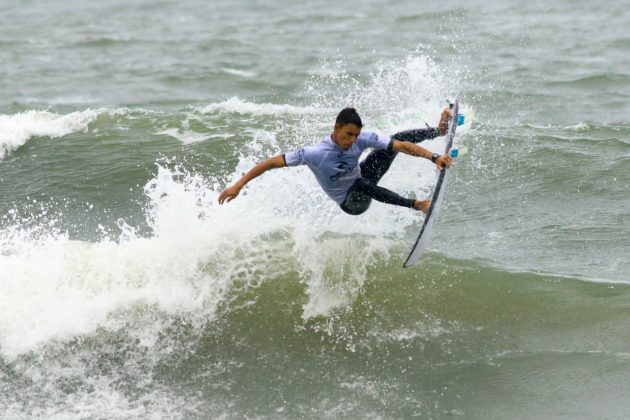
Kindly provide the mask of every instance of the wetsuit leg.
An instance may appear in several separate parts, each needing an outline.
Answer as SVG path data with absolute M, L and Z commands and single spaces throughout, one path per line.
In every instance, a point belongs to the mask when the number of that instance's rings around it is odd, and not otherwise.
M 352 215 L 359 215 L 366 211 L 370 206 L 372 199 L 385 203 L 412 208 L 415 200 L 405 198 L 385 188 L 377 186 L 377 184 L 390 167 L 394 159 L 398 153 L 392 150 L 391 146 L 384 150 L 375 150 L 370 153 L 364 161 L 360 163 L 361 169 L 362 177 L 355 182 L 349 191 L 345 201 L 340 205 L 343 211 Z M 434 128 L 427 128 L 425 129 L 417 129 L 402 131 L 391 136 L 392 140 L 408 141 L 414 143 L 418 143 L 424 140 L 437 137 L 439 134 L 438 130 Z
M 431 139 L 439 136 L 439 132 L 437 128 L 428 127 L 421 129 L 414 129 L 402 131 L 395 134 L 390 138 L 402 141 L 406 141 L 414 143 L 418 143 L 422 141 L 427 139 Z
M 397 154 L 397 152 L 391 150 L 391 143 L 387 150 L 375 150 L 369 153 L 367 157 L 361 164 L 362 177 L 377 184 L 383 176 L 388 170 Z M 436 128 L 427 128 L 423 129 L 415 129 L 399 132 L 391 136 L 392 140 L 407 141 L 413 143 L 418 143 L 424 140 L 437 137 L 440 134 Z
M 360 163 L 362 177 L 374 183 L 374 184 L 378 183 L 390 167 L 398 152 L 391 150 L 391 142 L 390 145 L 387 149 L 374 150 L 368 154 L 365 160 Z
M 410 208 L 414 206 L 415 200 L 405 198 L 385 188 L 381 187 L 370 181 L 360 177 L 353 185 L 349 191 L 345 201 L 340 206 L 343 211 L 349 214 L 354 215 L 362 214 L 368 209 L 373 199 L 387 204 L 391 204 Z

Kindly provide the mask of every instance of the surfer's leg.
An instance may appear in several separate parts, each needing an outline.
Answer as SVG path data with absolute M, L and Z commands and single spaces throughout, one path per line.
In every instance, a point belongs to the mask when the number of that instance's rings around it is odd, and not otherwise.
M 367 210 L 373 199 L 383 203 L 396 205 L 410 208 L 414 208 L 415 200 L 405 198 L 385 188 L 379 186 L 372 182 L 363 178 L 359 178 L 353 185 L 348 194 L 345 201 L 340 205 L 343 211 L 349 214 L 356 215 L 361 214 Z
M 375 150 L 369 153 L 367 157 L 361 164 L 361 169 L 362 177 L 377 184 L 390 167 L 398 152 L 392 151 L 391 146 L 385 150 Z M 418 143 L 424 140 L 437 137 L 440 134 L 436 128 L 426 128 L 422 129 L 415 129 L 399 132 L 391 136 L 392 140 L 407 141 L 413 143 Z
M 418 143 L 423 141 L 427 139 L 431 139 L 439 136 L 439 132 L 437 128 L 428 127 L 426 128 L 418 129 L 414 129 L 402 131 L 392 135 L 391 138 L 402 141 L 407 141 L 413 143 Z
M 445 108 L 441 113 L 440 120 L 437 127 L 431 127 L 427 125 L 427 128 L 414 129 L 402 131 L 392 135 L 391 138 L 402 141 L 406 141 L 414 143 L 418 143 L 428 139 L 432 139 L 441 135 L 445 135 L 451 118 L 451 114 L 449 108 Z
M 360 165 L 362 177 L 374 183 L 374 184 L 378 183 L 383 176 L 388 170 L 398 153 L 392 150 L 391 151 L 391 144 L 388 149 L 374 150 L 370 152 L 364 161 L 362 161 Z
M 428 126 L 425 128 L 407 130 L 396 133 L 389 137 L 393 139 L 415 143 L 421 142 L 427 139 L 432 139 L 441 135 L 445 135 L 451 118 L 451 114 L 449 108 L 445 108 L 441 113 L 440 120 L 437 127 L 432 127 Z
M 390 190 L 379 186 L 367 180 L 361 178 L 354 183 L 359 185 L 360 190 L 366 195 L 378 201 L 383 203 L 412 208 L 416 200 L 405 198 Z

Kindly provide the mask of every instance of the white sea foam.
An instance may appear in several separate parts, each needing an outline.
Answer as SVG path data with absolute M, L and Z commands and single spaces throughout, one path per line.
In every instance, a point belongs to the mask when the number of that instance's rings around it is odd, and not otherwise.
M 591 129 L 591 125 L 587 123 L 583 122 L 573 125 L 564 127 L 566 130 L 571 131 L 581 132 L 582 131 L 587 131 Z
M 237 97 L 233 97 L 225 101 L 211 104 L 206 106 L 193 108 L 198 112 L 205 114 L 210 114 L 218 112 L 223 112 L 244 114 L 261 115 L 309 115 L 321 113 L 326 111 L 319 108 L 307 106 L 302 107 L 285 104 L 257 103 L 245 101 Z
M 99 113 L 99 111 L 89 109 L 82 111 L 78 111 L 63 115 L 53 113 L 46 111 L 40 111 L 32 110 L 12 115 L 0 115 L 0 159 L 4 158 L 7 154 L 22 146 L 30 139 L 35 136 L 54 138 L 61 137 L 72 133 L 86 130 L 89 123 L 95 120 Z
M 3 418 L 12 419 L 27 419 L 38 418 L 53 419 L 100 418 L 106 413 L 107 418 L 134 419 L 149 418 L 182 418 L 181 409 L 187 403 L 171 391 L 155 385 L 150 390 L 146 390 L 139 399 L 128 394 L 117 385 L 118 376 L 86 372 L 85 358 L 89 360 L 91 354 L 87 353 L 63 354 L 56 360 L 42 358 L 24 363 L 18 360 L 14 365 L 29 382 L 22 387 L 21 393 L 9 393 L 3 401 Z M 136 364 L 136 360 L 129 360 L 126 364 L 127 373 L 133 375 L 136 384 L 142 387 L 151 382 L 151 373 L 144 371 Z M 83 385 L 70 394 L 65 390 L 56 389 L 55 385 L 76 381 L 79 377 Z M 23 398 L 23 392 L 32 392 L 36 395 L 42 389 L 46 390 L 46 398 L 29 400 Z M 118 349 L 106 349 L 115 353 Z M 172 412 L 179 407 L 180 411 Z
M 191 130 L 182 130 L 175 128 L 172 128 L 164 130 L 155 133 L 161 135 L 167 135 L 176 139 L 180 141 L 185 144 L 191 144 L 201 142 L 206 140 L 211 137 L 206 134 L 200 133 L 195 132 Z
M 202 199 L 197 178 L 191 177 L 184 183 L 176 183 L 168 170 L 161 168 L 156 179 L 149 184 L 146 191 L 153 201 L 150 219 L 156 234 L 150 238 L 137 238 L 128 229 L 120 242 L 110 240 L 94 243 L 73 241 L 61 234 L 37 238 L 17 229 L 2 232 L 0 238 L 0 289 L 0 335 L 2 339 L 1 352 L 9 358 L 29 351 L 51 340 L 65 340 L 78 335 L 91 333 L 99 326 L 108 326 L 108 316 L 117 310 L 129 308 L 138 303 L 158 306 L 163 312 L 173 314 L 182 311 L 194 311 L 207 306 L 210 313 L 225 291 L 222 276 L 206 275 L 197 265 L 209 262 L 218 251 L 212 243 L 217 237 L 207 230 L 208 224 L 199 217 L 198 200 Z
M 250 71 L 236 69 L 230 68 L 224 68 L 226 67 L 222 68 L 222 71 L 226 73 L 238 76 L 248 78 L 256 77 L 257 73 Z

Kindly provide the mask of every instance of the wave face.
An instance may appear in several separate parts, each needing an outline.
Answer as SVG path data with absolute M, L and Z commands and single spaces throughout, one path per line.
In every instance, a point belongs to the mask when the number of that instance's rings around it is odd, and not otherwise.
M 625 307 L 630 291 L 627 286 L 615 287 L 525 273 L 511 273 L 460 260 L 432 256 L 413 272 L 381 259 L 366 271 L 361 292 L 351 304 L 334 310 L 326 316 L 304 319 L 303 308 L 310 286 L 297 280 L 299 267 L 267 274 L 262 260 L 283 264 L 268 248 L 247 258 L 240 264 L 243 273 L 223 295 L 202 290 L 221 286 L 207 274 L 204 286 L 190 284 L 187 289 L 168 271 L 169 285 L 146 281 L 144 285 L 124 286 L 109 292 L 94 292 L 91 300 L 85 291 L 68 296 L 64 310 L 75 314 L 74 330 L 60 331 L 43 346 L 19 356 L 4 354 L 2 369 L 5 413 L 8 417 L 33 416 L 40 417 L 102 415 L 133 418 L 172 413 L 177 417 L 231 417 L 236 415 L 292 418 L 308 416 L 315 410 L 326 416 L 360 416 L 408 417 L 422 413 L 429 415 L 497 416 L 533 407 L 528 392 L 563 405 L 577 401 L 576 409 L 592 414 L 601 409 L 575 397 L 587 393 L 621 414 L 627 407 L 616 405 L 628 391 L 624 379 L 629 372 L 626 327 L 629 318 Z M 83 319 L 113 301 L 119 303 L 92 333 L 77 331 L 89 323 Z M 561 379 L 569 375 L 617 383 L 616 388 L 596 390 L 586 382 L 570 383 Z M 491 401 L 514 389 L 524 391 L 508 405 L 485 406 L 478 401 Z M 33 397 L 26 401 L 10 390 L 15 388 Z M 64 292 L 47 293 L 51 301 Z M 548 413 L 549 405 L 538 409 L 541 414 Z M 63 311 L 56 311 L 59 322 L 63 320 Z M 558 378 L 549 389 L 549 377 Z M 37 330 L 24 337 L 34 339 Z M 18 314 L 27 317 L 29 309 Z M 602 378 L 601 368 L 609 370 Z
M 627 82 L 628 42 L 623 3 L 600 9 L 582 1 L 549 5 L 471 2 L 465 9 L 434 3 L 421 10 L 410 4 L 364 3 L 323 9 L 321 3 L 253 5 L 237 1 L 158 3 L 141 0 L 121 10 L 116 5 L 69 1 L 64 7 L 9 1 L 2 10 L 0 124 L 0 418 L 419 418 L 628 417 L 629 336 L 628 177 L 630 170 Z M 468 131 L 460 132 L 460 156 L 454 166 L 431 250 L 412 270 L 401 267 L 423 219 L 417 212 L 376 203 L 359 218 L 346 215 L 326 197 L 306 168 L 282 168 L 255 179 L 234 202 L 219 207 L 217 195 L 261 159 L 311 144 L 329 134 L 337 112 L 346 105 L 358 108 L 367 129 L 385 133 L 436 124 L 446 98 L 457 98 L 476 119 Z M 430 162 L 400 155 L 381 184 L 409 197 L 428 197 L 437 176 Z M 436 152 L 444 143 L 439 139 L 422 144 Z

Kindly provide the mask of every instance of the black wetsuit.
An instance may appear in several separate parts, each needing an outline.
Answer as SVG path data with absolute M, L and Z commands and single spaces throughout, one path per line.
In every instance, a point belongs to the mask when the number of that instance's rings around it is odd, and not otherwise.
M 413 143 L 418 143 L 424 140 L 437 137 L 440 134 L 436 128 L 426 128 L 402 131 L 391 136 L 392 141 L 387 150 L 372 150 L 364 161 L 360 163 L 361 173 L 361 177 L 355 181 L 348 193 L 345 200 L 340 204 L 341 209 L 345 212 L 352 215 L 358 215 L 364 213 L 370 206 L 372 199 L 385 203 L 397 205 L 405 207 L 413 207 L 415 200 L 405 198 L 387 189 L 377 185 L 380 180 L 387 171 L 398 153 L 392 150 L 393 140 L 406 141 Z

